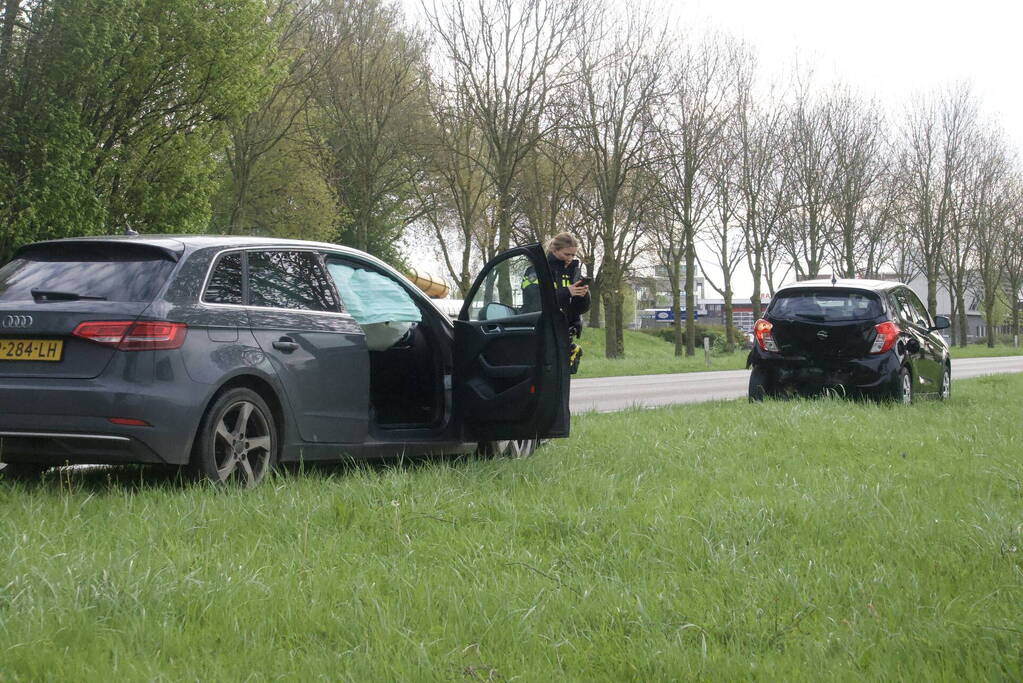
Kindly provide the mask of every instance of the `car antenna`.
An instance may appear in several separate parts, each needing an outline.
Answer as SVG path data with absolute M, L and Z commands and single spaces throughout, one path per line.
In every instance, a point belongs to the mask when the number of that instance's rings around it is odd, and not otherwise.
M 138 236 L 139 232 L 133 229 L 130 224 L 129 218 L 129 214 L 127 212 L 123 214 L 124 227 L 123 234 L 125 236 Z

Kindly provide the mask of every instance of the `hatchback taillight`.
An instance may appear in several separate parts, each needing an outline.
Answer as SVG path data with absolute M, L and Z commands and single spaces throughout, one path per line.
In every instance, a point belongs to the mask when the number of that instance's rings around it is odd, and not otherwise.
M 875 325 L 876 336 L 870 351 L 871 354 L 879 354 L 887 352 L 891 349 L 901 332 L 900 328 L 894 323 L 890 321 L 886 321 Z
M 754 335 L 759 346 L 762 350 L 772 352 L 779 352 L 779 348 L 774 339 L 772 334 L 773 324 L 764 319 L 758 319 L 754 326 Z
M 176 349 L 183 345 L 187 331 L 187 324 L 162 321 L 91 321 L 79 324 L 71 335 L 96 343 L 114 347 L 119 350 L 125 351 Z

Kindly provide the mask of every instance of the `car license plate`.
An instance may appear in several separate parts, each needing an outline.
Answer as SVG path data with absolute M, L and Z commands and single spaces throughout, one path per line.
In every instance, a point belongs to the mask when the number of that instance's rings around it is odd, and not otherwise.
M 0 361 L 6 360 L 35 361 L 61 361 L 63 340 L 33 339 L 0 339 Z

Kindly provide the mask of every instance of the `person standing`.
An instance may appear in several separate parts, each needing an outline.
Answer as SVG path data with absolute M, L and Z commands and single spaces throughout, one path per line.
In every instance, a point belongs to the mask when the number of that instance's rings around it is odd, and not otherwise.
M 576 336 L 581 332 L 581 315 L 589 310 L 591 303 L 588 284 L 582 281 L 581 264 L 577 257 L 578 253 L 578 242 L 572 233 L 563 232 L 550 239 L 547 248 L 547 260 L 554 283 L 558 304 L 564 315 L 570 331 L 575 332 Z M 540 310 L 539 287 L 535 271 L 531 268 L 526 271 L 522 282 L 523 300 L 522 311 Z
M 573 356 L 573 361 L 577 364 L 580 351 L 571 338 L 580 336 L 582 328 L 581 315 L 589 310 L 591 303 L 588 283 L 582 278 L 581 264 L 577 257 L 579 248 L 577 239 L 571 233 L 563 232 L 555 236 L 548 242 L 547 251 L 548 266 L 552 275 L 558 306 L 563 314 L 562 321 L 567 326 L 569 346 L 561 351 L 565 357 Z M 539 284 L 535 271 L 531 268 L 525 272 L 522 283 L 523 311 L 534 311 L 541 309 Z M 563 405 L 554 427 L 555 431 L 563 431 L 564 435 L 568 435 L 570 422 L 569 401 L 570 378 L 567 363 L 563 380 Z

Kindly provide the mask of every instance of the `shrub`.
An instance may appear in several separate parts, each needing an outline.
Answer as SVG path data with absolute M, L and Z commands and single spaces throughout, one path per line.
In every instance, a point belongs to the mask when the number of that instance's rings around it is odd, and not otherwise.
M 696 343 L 698 348 L 702 348 L 703 337 L 709 337 L 713 353 L 726 353 L 726 335 L 724 326 L 697 322 L 695 326 L 696 330 Z M 672 326 L 642 329 L 643 332 L 656 336 L 670 343 L 674 343 L 674 331 Z M 746 348 L 746 337 L 744 332 L 737 328 L 733 328 L 736 349 Z M 683 324 L 683 336 L 685 333 L 685 329 Z

